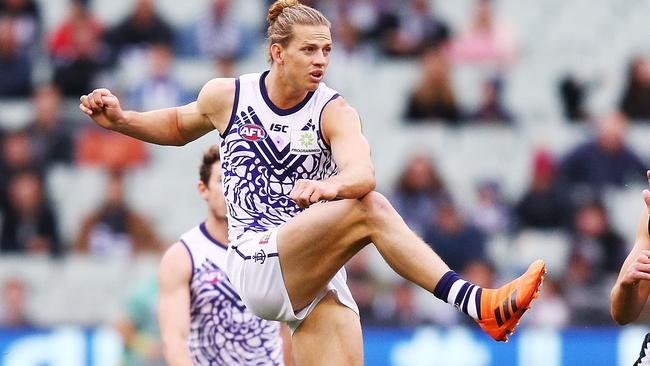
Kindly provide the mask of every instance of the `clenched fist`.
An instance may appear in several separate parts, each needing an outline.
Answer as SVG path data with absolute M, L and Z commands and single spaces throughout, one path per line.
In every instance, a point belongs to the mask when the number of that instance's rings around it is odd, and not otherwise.
M 99 125 L 107 129 L 115 129 L 118 124 L 124 120 L 124 112 L 121 108 L 118 98 L 107 89 L 103 88 L 93 90 L 91 93 L 81 96 L 79 108 L 93 119 Z

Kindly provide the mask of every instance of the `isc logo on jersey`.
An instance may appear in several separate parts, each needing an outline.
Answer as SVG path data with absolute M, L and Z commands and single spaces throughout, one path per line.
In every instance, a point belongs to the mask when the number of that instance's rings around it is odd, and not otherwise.
M 268 135 L 265 130 L 261 127 L 257 125 L 253 124 L 246 124 L 238 128 L 238 132 L 241 137 L 247 140 L 252 141 L 260 141 L 265 139 Z

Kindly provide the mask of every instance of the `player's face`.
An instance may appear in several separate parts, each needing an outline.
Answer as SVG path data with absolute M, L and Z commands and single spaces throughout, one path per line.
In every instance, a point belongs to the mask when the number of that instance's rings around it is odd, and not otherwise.
M 293 28 L 293 38 L 284 51 L 282 59 L 284 71 L 287 80 L 297 84 L 296 86 L 312 91 L 316 90 L 320 82 L 325 77 L 325 71 L 329 63 L 332 46 L 332 41 L 330 31 L 327 26 L 318 26 L 296 25 Z
M 221 165 L 221 161 L 217 161 L 212 164 L 210 178 L 207 185 L 200 181 L 199 184 L 199 191 L 201 195 L 207 202 L 210 214 L 219 219 L 223 219 L 226 218 L 226 205 L 222 185 Z

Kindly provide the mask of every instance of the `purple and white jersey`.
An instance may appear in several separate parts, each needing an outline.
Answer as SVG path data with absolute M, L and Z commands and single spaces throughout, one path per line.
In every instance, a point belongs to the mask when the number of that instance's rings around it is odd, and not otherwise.
M 188 344 L 191 356 L 195 365 L 227 366 L 236 365 L 283 365 L 283 347 L 280 335 L 280 323 L 261 319 L 247 309 L 233 287 L 223 270 L 227 247 L 211 237 L 202 223 L 182 235 L 181 242 L 187 249 L 192 259 L 192 278 L 190 283 L 191 297 L 191 320 Z
M 337 173 L 330 148 L 323 139 L 320 122 L 322 111 L 329 102 L 339 96 L 337 92 L 321 83 L 316 91 L 308 93 L 304 100 L 291 109 L 281 109 L 273 104 L 267 93 L 264 81 L 268 71 L 261 73 L 241 75 L 236 81 L 236 90 L 233 110 L 228 126 L 222 135 L 221 149 L 224 193 L 226 197 L 228 208 L 229 238 L 233 242 L 247 231 L 262 232 L 280 225 L 302 211 L 288 196 L 297 179 L 323 180 Z

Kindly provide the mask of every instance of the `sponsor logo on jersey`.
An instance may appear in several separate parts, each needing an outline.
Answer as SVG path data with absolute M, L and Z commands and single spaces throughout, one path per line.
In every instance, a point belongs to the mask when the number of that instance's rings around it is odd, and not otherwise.
M 271 124 L 270 129 L 271 131 L 278 132 L 287 133 L 288 131 L 289 126 L 276 123 L 272 123 L 274 124 Z
M 265 254 L 264 250 L 258 250 L 253 256 L 254 261 L 257 263 L 264 264 L 265 261 L 267 257 L 266 252 Z
M 249 141 L 260 141 L 265 139 L 268 135 L 265 130 L 261 127 L 257 125 L 253 124 L 246 124 L 239 127 L 238 132 L 241 137 Z
M 307 155 L 311 154 L 320 153 L 321 151 L 317 141 L 317 136 L 315 131 L 311 130 L 307 130 L 303 131 L 293 131 L 291 138 L 291 153 L 302 155 Z
M 268 244 L 271 234 L 271 232 L 268 232 L 264 234 L 259 242 L 260 245 L 267 244 Z

